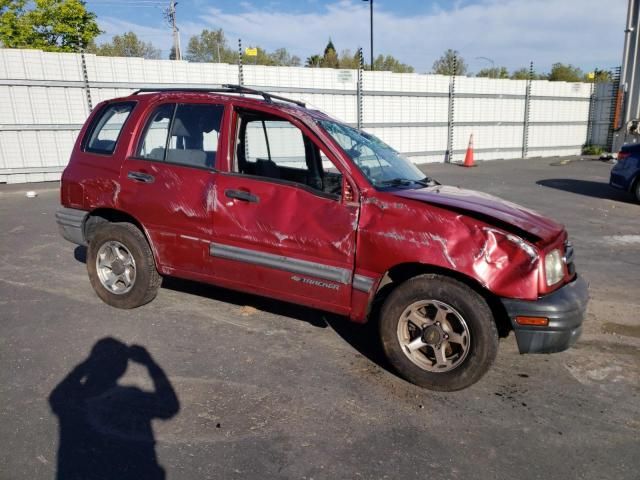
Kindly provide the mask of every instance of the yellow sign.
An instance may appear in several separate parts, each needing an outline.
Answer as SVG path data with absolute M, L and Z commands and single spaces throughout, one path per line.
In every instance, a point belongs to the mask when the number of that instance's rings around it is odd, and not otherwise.
M 591 72 L 587 73 L 587 78 L 591 80 L 595 79 L 595 72 Z
M 245 54 L 248 56 L 257 56 L 258 53 L 258 49 L 256 48 L 245 48 Z

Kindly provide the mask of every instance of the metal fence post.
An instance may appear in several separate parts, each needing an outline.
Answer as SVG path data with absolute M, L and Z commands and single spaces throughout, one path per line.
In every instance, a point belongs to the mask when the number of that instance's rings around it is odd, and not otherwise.
M 362 129 L 363 111 L 362 84 L 363 84 L 363 71 L 364 65 L 362 48 L 358 48 L 358 59 L 357 82 L 357 88 L 356 92 L 357 102 L 357 127 L 360 131 L 361 127 Z
M 596 68 L 594 71 L 594 77 L 593 82 L 590 89 L 591 91 L 590 96 L 588 116 L 587 123 L 587 129 L 586 136 L 585 145 L 589 145 L 593 144 L 593 132 L 595 112 L 596 100 L 596 87 L 599 70 Z
M 86 61 L 85 54 L 85 49 L 81 48 L 80 52 L 81 58 L 81 65 L 83 77 L 85 91 L 88 109 L 89 113 L 91 112 L 93 108 L 89 80 Z
M 448 102 L 449 100 L 448 109 L 448 130 L 447 147 L 445 155 L 445 163 L 453 163 L 453 152 L 454 130 L 454 114 L 455 92 L 455 81 L 457 70 L 457 57 L 454 55 L 453 62 L 453 71 L 450 77 L 449 91 Z
M 528 146 L 529 136 L 530 108 L 531 96 L 532 83 L 534 74 L 533 66 L 533 62 L 530 62 L 529 74 L 527 79 L 525 97 L 524 114 L 522 148 L 522 158 L 527 158 L 529 145 Z
M 240 86 L 244 85 L 243 68 L 243 59 L 242 42 L 240 37 L 238 40 L 238 69 L 239 67 L 238 74 L 238 82 Z

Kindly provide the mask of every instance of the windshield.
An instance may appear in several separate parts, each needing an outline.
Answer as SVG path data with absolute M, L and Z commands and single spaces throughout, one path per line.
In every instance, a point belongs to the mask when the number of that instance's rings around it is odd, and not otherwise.
M 340 146 L 375 187 L 419 186 L 423 186 L 432 182 L 412 163 L 392 148 L 373 135 L 337 122 L 325 120 L 318 120 L 319 124 Z

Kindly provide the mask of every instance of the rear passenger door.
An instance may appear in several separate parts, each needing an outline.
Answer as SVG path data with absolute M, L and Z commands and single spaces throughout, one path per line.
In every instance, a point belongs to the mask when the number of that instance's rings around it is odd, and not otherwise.
M 119 195 L 120 208 L 134 215 L 146 229 L 153 243 L 162 273 L 202 274 L 209 256 L 208 246 L 212 236 L 212 204 L 216 157 L 223 123 L 224 105 L 193 103 L 163 103 L 152 108 L 147 114 L 144 128 L 130 157 L 124 161 L 121 172 L 121 191 Z

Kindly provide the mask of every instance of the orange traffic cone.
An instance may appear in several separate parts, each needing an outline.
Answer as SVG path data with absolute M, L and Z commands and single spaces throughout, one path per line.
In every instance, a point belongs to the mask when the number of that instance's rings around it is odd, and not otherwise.
M 473 167 L 475 166 L 474 162 L 473 143 L 473 134 L 471 134 L 470 137 L 468 147 L 465 156 L 464 163 L 464 167 Z

